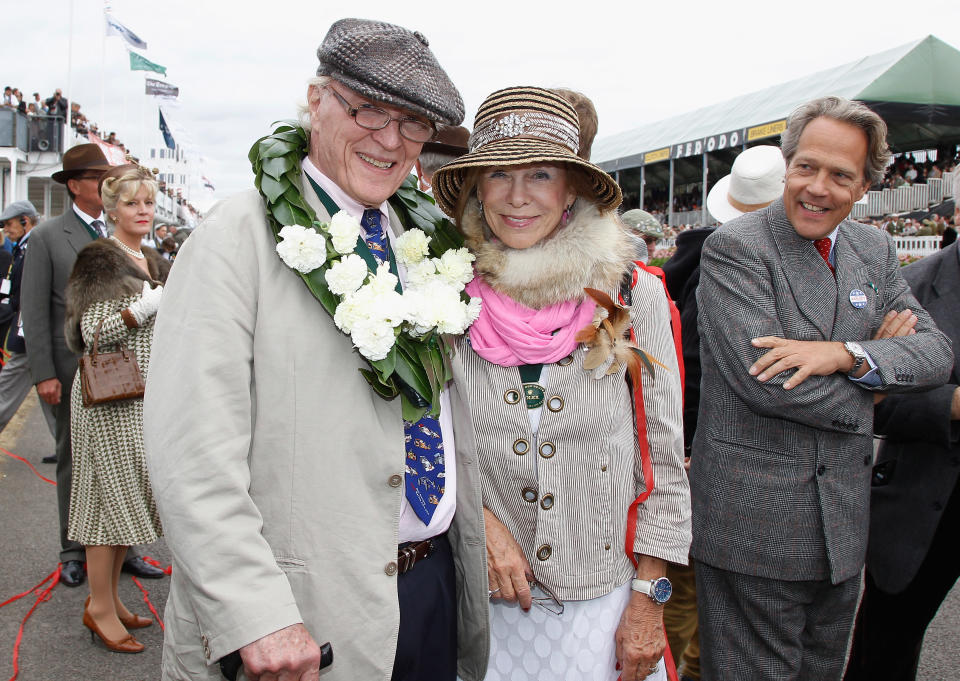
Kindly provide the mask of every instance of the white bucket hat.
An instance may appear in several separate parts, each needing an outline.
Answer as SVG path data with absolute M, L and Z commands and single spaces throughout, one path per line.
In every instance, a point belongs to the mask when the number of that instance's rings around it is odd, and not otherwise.
M 762 208 L 783 195 L 786 165 L 780 147 L 761 145 L 747 149 L 737 156 L 732 166 L 730 174 L 720 179 L 709 192 L 707 198 L 707 208 L 711 215 L 721 223 L 725 223 L 748 212 Z

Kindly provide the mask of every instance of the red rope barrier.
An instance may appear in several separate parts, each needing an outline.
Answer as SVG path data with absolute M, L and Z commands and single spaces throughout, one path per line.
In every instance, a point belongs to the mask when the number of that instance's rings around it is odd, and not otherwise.
M 161 563 L 149 556 L 144 555 L 142 558 L 143 561 L 155 567 L 162 569 L 164 573 L 168 576 L 170 576 L 172 572 L 172 566 L 168 565 L 164 567 Z
M 133 583 L 139 588 L 143 595 L 143 600 L 147 605 L 150 611 L 160 626 L 161 630 L 165 630 L 165 626 L 161 617 L 152 603 L 149 598 L 149 593 L 141 583 L 135 576 L 131 576 Z
M 13 657 L 12 662 L 13 674 L 8 681 L 15 681 L 19 672 L 19 650 L 23 636 L 25 624 L 40 603 L 49 600 L 51 592 L 58 585 L 60 578 L 60 565 L 58 564 L 57 568 L 41 582 L 31 589 L 23 593 L 17 595 L 9 599 L 0 605 L 2 607 L 30 593 L 37 592 L 48 581 L 52 580 L 49 586 L 43 591 L 38 594 L 37 598 L 27 613 L 21 621 L 15 641 L 13 651 Z
M 0 447 L 0 452 L 1 452 L 9 456 L 26 464 L 36 476 L 48 483 L 56 485 L 56 482 L 47 478 L 39 473 L 33 465 L 29 461 L 24 458 L 12 453 L 4 448 Z

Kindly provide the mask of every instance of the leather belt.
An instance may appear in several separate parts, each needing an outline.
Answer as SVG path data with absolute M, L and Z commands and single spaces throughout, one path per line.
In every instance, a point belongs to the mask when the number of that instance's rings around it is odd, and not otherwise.
M 398 549 L 398 558 L 397 562 L 399 574 L 403 574 L 411 570 L 417 562 L 429 557 L 433 551 L 433 540 L 430 539 L 415 543 L 410 544 Z

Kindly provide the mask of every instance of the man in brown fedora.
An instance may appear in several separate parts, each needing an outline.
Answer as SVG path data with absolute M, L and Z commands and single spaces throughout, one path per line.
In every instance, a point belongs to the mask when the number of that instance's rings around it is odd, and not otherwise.
M 462 126 L 453 126 L 439 124 L 437 128 L 436 138 L 424 144 L 415 166 L 421 190 L 429 193 L 432 188 L 432 176 L 442 166 L 460 157 L 469 151 L 469 130 Z
M 72 204 L 64 214 L 40 224 L 31 231 L 30 248 L 24 260 L 21 300 L 21 311 L 29 368 L 40 399 L 54 407 L 56 420 L 57 492 L 61 547 L 60 558 L 61 568 L 60 581 L 67 586 L 77 587 L 86 580 L 83 568 L 84 547 L 66 538 L 72 471 L 70 436 L 70 396 L 78 358 L 67 347 L 64 335 L 64 290 L 79 250 L 92 240 L 107 237 L 98 180 L 110 166 L 99 147 L 94 144 L 80 144 L 64 153 L 62 169 L 51 176 L 55 181 L 65 185 Z M 123 569 L 142 577 L 159 578 L 164 573 L 131 553 Z

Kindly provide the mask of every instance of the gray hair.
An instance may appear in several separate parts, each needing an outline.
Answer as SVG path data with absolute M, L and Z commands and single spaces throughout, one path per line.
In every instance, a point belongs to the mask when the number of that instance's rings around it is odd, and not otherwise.
M 862 103 L 835 96 L 828 96 L 813 100 L 802 105 L 793 111 L 787 119 L 787 126 L 781 137 L 781 147 L 784 158 L 789 165 L 798 148 L 799 140 L 807 124 L 819 117 L 824 117 L 853 125 L 863 131 L 867 138 L 867 153 L 863 172 L 865 181 L 873 184 L 881 181 L 891 156 L 886 140 L 888 127 L 881 117 Z
M 299 122 L 302 127 L 309 132 L 311 128 L 310 115 L 310 105 L 319 99 L 322 95 L 321 91 L 334 80 L 330 75 L 312 76 L 308 81 L 307 100 L 297 105 L 297 113 Z

